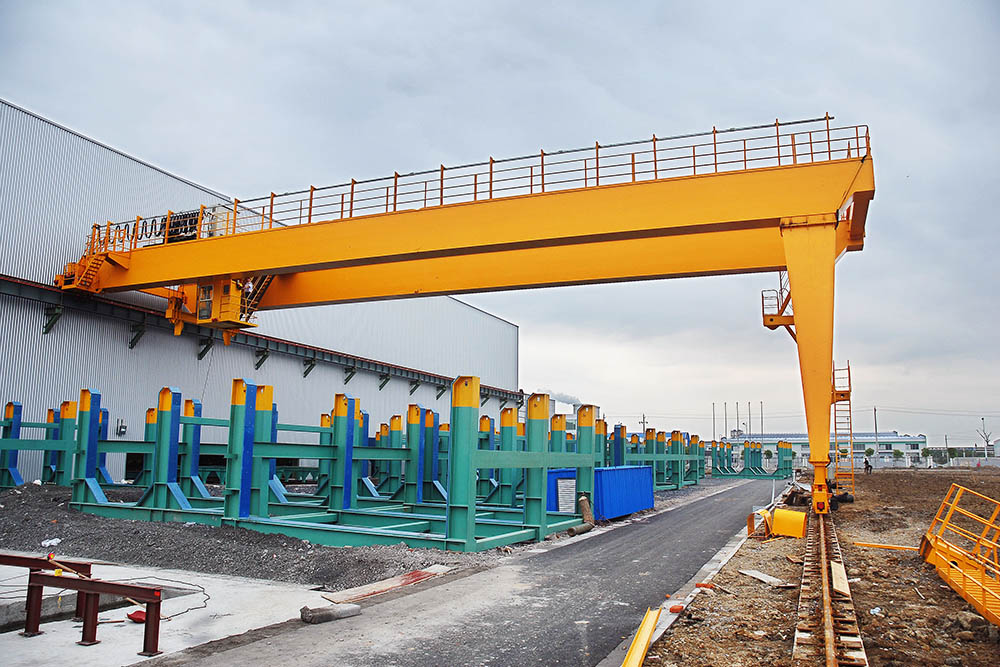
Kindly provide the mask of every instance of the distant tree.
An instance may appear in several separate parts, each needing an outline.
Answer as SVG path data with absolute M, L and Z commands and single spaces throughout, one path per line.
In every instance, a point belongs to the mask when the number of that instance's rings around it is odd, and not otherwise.
M 985 422 L 985 418 L 981 418 L 982 422 L 982 428 L 976 430 L 978 435 L 983 438 L 984 444 L 984 455 L 987 450 L 989 446 L 992 433 L 986 430 Z
M 766 449 L 765 451 L 764 449 L 763 455 L 765 459 L 769 460 L 773 457 L 773 453 L 770 449 Z
M 898 449 L 894 450 L 893 451 L 893 455 L 894 459 L 898 461 L 898 460 L 903 458 L 904 454 L 904 452 Z
M 869 457 L 873 456 L 875 452 L 875 450 L 869 447 L 865 451 L 865 455 Z
M 932 454 L 932 453 L 930 449 L 931 448 L 925 447 L 921 450 L 921 456 L 925 458 L 930 458 Z
M 948 447 L 946 451 L 949 459 L 952 459 L 957 457 L 957 450 L 956 448 Z

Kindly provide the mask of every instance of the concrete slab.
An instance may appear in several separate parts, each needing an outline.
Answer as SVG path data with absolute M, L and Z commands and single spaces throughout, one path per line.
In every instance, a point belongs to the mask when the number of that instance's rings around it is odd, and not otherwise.
M 161 623 L 159 647 L 165 654 L 298 617 L 300 608 L 326 606 L 330 604 L 308 586 L 230 576 L 210 575 L 184 571 L 144 567 L 140 568 L 109 564 L 94 564 L 93 576 L 106 580 L 194 589 L 192 594 L 165 600 L 162 605 L 162 616 L 178 615 Z M 72 664 L 76 667 L 126 665 L 144 660 L 137 653 L 141 650 L 144 626 L 133 622 L 100 624 L 97 633 L 100 644 L 86 647 L 74 643 L 80 639 L 82 624 L 68 620 L 41 624 L 44 634 L 27 639 L 14 632 L 0 634 L 0 661 L 7 667 L 27 667 L 42 664 Z M 0 567 L 0 580 L 4 580 L 4 597 L 24 596 L 28 572 L 20 568 Z M 99 620 L 121 620 L 134 606 L 101 612 Z M 65 593 L 63 603 L 71 609 L 75 602 L 75 594 Z M 58 598 L 58 590 L 46 589 L 47 594 Z

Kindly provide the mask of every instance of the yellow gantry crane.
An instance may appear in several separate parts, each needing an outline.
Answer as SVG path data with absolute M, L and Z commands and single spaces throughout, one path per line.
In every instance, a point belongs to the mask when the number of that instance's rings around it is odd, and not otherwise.
M 233 331 L 251 326 L 255 311 L 313 305 L 552 286 L 772 271 L 787 271 L 787 304 L 766 326 L 793 328 L 798 349 L 815 481 L 813 497 L 816 512 L 827 512 L 835 263 L 844 251 L 863 249 L 867 209 L 874 195 L 874 176 L 867 126 L 834 126 L 827 117 L 644 140 L 488 161 L 305 190 L 130 221 L 92 226 L 83 256 L 55 280 L 64 289 L 95 293 L 140 290 L 166 298 L 165 314 L 179 334 L 186 322 L 220 328 L 227 343 Z

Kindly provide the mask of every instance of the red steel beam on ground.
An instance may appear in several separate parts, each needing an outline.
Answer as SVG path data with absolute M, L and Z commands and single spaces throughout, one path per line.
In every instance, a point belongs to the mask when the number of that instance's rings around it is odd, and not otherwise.
M 159 654 L 158 641 L 162 595 L 161 588 L 88 579 L 72 576 L 57 576 L 37 571 L 31 571 L 29 575 L 25 629 L 22 634 L 27 637 L 42 634 L 39 629 L 43 588 L 47 586 L 78 591 L 84 600 L 83 632 L 80 645 L 91 645 L 97 643 L 96 635 L 99 597 L 102 593 L 130 598 L 146 603 L 146 615 L 143 648 L 139 655 L 150 656 Z

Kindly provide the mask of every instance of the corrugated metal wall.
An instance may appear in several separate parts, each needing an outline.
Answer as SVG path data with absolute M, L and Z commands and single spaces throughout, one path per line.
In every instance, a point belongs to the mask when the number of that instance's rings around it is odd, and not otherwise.
M 206 415 L 226 416 L 231 379 L 239 376 L 274 385 L 282 422 L 312 423 L 331 406 L 333 394 L 345 390 L 342 368 L 323 363 L 303 379 L 301 359 L 275 353 L 255 372 L 253 352 L 244 346 L 216 347 L 199 363 L 195 337 L 177 337 L 151 327 L 134 350 L 128 349 L 129 326 L 124 322 L 67 310 L 50 334 L 43 336 L 44 304 L 0 295 L 0 401 L 20 400 L 27 420 L 44 419 L 45 409 L 71 398 L 85 385 L 102 392 L 113 419 L 126 418 L 129 439 L 141 436 L 144 412 L 163 385 L 178 386 L 186 396 L 203 399 Z M 228 197 L 158 169 L 0 100 L 0 274 L 50 285 L 67 261 L 78 259 L 91 223 L 196 207 L 200 204 L 228 201 Z M 475 374 L 485 384 L 516 391 L 518 327 L 452 298 L 435 298 L 319 307 L 261 313 L 259 333 L 442 375 Z M 380 392 L 377 375 L 360 371 L 345 389 L 360 398 L 376 424 L 403 410 L 412 401 L 440 410 L 448 405 L 447 394 L 438 402 L 434 387 L 421 386 L 411 398 L 407 382 L 395 378 Z M 494 399 L 485 407 L 496 417 L 498 405 Z M 37 454 L 22 454 L 22 460 L 41 460 Z M 26 478 L 37 477 L 39 473 L 24 469 Z M 122 300 L 135 303 L 137 298 L 124 295 Z
M 187 336 L 175 337 L 165 330 L 150 328 L 134 349 L 128 349 L 129 330 L 125 323 L 109 318 L 94 317 L 67 309 L 51 332 L 43 337 L 44 304 L 0 294 L 0 401 L 18 400 L 23 404 L 25 421 L 44 421 L 46 408 L 56 408 L 63 400 L 77 400 L 81 387 L 101 392 L 102 406 L 109 409 L 112 428 L 119 418 L 126 419 L 127 431 L 123 439 L 142 439 L 145 409 L 155 406 L 157 393 L 164 385 L 180 388 L 184 398 L 196 398 L 203 402 L 205 416 L 228 417 L 231 379 L 242 377 L 273 386 L 281 423 L 315 424 L 321 413 L 330 411 L 335 393 L 343 392 L 361 398 L 362 409 L 370 413 L 373 428 L 394 414 L 404 414 L 408 403 L 417 403 L 444 413 L 441 421 L 448 421 L 449 394 L 436 399 L 436 388 L 425 384 L 410 395 L 407 381 L 393 378 L 380 392 L 378 375 L 359 371 L 345 387 L 342 367 L 321 363 L 304 379 L 300 358 L 273 352 L 261 368 L 255 371 L 253 350 L 242 346 L 214 346 L 202 361 L 197 359 L 197 339 Z M 41 457 L 36 453 L 23 453 L 21 470 L 27 480 L 39 477 Z M 494 398 L 480 411 L 499 419 L 499 403 Z M 206 431 L 205 442 L 222 441 Z M 23 437 L 41 437 L 38 433 L 25 432 Z M 282 439 L 293 440 L 293 434 L 285 434 Z
M 49 285 L 66 262 L 78 259 L 92 223 L 109 220 L 118 221 L 175 210 L 184 210 L 207 204 L 231 201 L 228 197 L 158 169 L 0 100 L 0 273 Z M 260 333 L 449 376 L 477 374 L 484 384 L 512 390 L 518 389 L 517 363 L 518 327 L 448 296 L 421 299 L 316 307 L 260 313 Z M 136 304 L 135 297 L 121 299 Z
M 448 296 L 260 312 L 256 332 L 361 356 L 453 377 L 468 374 L 478 375 L 484 384 L 514 390 L 518 387 L 517 367 L 518 329 L 512 324 L 458 300 Z

